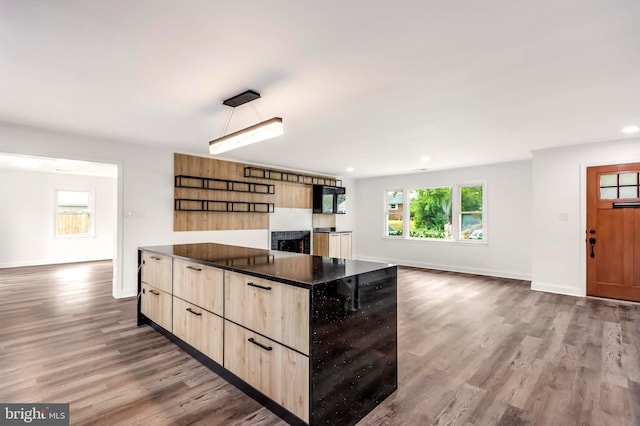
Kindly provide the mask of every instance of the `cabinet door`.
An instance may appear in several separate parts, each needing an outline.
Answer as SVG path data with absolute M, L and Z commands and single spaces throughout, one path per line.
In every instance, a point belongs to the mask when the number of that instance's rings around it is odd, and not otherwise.
M 173 272 L 173 294 L 187 301 L 219 315 L 223 315 L 223 286 L 224 272 L 220 269 L 178 259 L 174 259 Z
M 141 280 L 146 283 L 156 288 L 164 291 L 168 293 L 172 293 L 172 258 L 168 256 L 164 256 L 145 251 L 142 251 L 142 259 Z
M 352 259 L 352 235 L 350 232 L 346 232 L 340 234 L 341 257 L 345 259 Z
M 329 254 L 328 252 L 329 257 L 338 258 L 342 258 L 341 251 L 341 239 L 340 234 L 336 233 L 330 233 L 329 236 Z
M 197 306 L 184 301 L 174 296 L 173 301 L 173 333 L 178 337 L 203 353 L 216 362 L 222 365 L 223 361 L 223 319 Z
M 140 303 L 141 313 L 156 323 L 170 332 L 172 331 L 172 296 L 164 291 L 153 287 L 145 283 L 142 283 L 141 288 L 141 305 Z
M 225 313 L 224 317 L 264 335 L 287 346 L 294 348 L 305 354 L 309 354 L 309 290 L 294 286 L 249 276 L 225 270 Z
M 328 233 L 313 233 L 313 254 L 320 256 L 329 256 L 329 244 Z
M 225 363 L 224 367 L 261 392 L 306 422 L 309 422 L 309 358 L 251 331 L 225 320 L 224 345 Z

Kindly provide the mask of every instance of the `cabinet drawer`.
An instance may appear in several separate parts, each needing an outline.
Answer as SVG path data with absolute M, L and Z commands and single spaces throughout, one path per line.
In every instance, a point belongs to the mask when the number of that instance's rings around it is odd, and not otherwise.
M 173 297 L 173 333 L 178 337 L 203 353 L 216 362 L 222 365 L 223 361 L 223 319 L 199 307 L 184 301 L 176 297 Z
M 225 320 L 224 349 L 225 368 L 303 420 L 309 423 L 309 358 L 266 338 L 237 325 Z
M 272 281 L 249 276 L 225 270 L 225 317 L 231 320 L 283 344 L 296 349 L 305 354 L 309 354 L 309 290 Z
M 174 259 L 173 270 L 173 294 L 187 301 L 219 315 L 223 315 L 223 287 L 224 271 L 220 269 L 196 263 Z
M 164 291 L 153 287 L 145 283 L 142 283 L 141 288 L 141 313 L 156 323 L 170 332 L 172 331 L 172 296 Z
M 142 251 L 142 259 L 141 280 L 146 283 L 156 288 L 164 291 L 168 293 L 172 293 L 172 258 L 144 251 Z

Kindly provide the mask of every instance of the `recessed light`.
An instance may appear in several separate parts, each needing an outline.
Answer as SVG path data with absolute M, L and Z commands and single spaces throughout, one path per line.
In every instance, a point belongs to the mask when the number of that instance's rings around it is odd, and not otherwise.
M 420 161 L 423 162 L 428 162 L 430 159 L 430 157 L 426 155 L 424 155 L 420 157 Z
M 635 125 L 631 125 L 624 128 L 622 130 L 623 133 L 635 133 L 639 131 L 640 129 L 640 127 L 639 127 Z
M 354 170 L 354 168 L 352 167 L 347 167 L 346 170 L 348 172 L 353 172 Z

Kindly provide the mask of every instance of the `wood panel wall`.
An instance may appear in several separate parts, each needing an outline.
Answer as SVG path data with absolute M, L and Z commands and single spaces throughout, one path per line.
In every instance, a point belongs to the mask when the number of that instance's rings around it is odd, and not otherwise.
M 251 165 L 242 163 L 174 153 L 174 176 L 183 175 L 248 182 L 270 184 L 275 186 L 275 194 L 264 194 L 182 188 L 174 188 L 174 199 L 182 199 L 237 201 L 267 203 L 273 203 L 276 207 L 312 209 L 312 185 L 255 178 L 244 177 L 244 168 Z M 194 212 L 174 211 L 174 231 L 227 230 L 254 229 L 269 229 L 269 213 Z M 286 169 L 282 172 L 295 173 Z

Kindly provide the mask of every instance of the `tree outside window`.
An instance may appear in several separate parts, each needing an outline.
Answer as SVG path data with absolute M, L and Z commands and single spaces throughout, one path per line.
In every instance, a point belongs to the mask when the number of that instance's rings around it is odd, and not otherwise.
M 451 195 L 452 191 L 451 187 L 444 187 L 440 188 L 428 188 L 411 190 L 409 194 L 410 204 L 410 236 L 416 238 L 452 239 L 451 229 L 452 223 L 452 199 Z
M 485 228 L 486 217 L 484 202 L 486 194 L 485 184 L 469 184 L 404 190 L 386 191 L 386 229 L 385 236 L 394 236 L 404 238 L 455 241 L 486 241 Z M 405 194 L 407 199 L 402 199 Z
M 482 240 L 484 236 L 483 225 L 483 186 L 461 186 L 460 191 L 461 204 L 460 213 L 460 239 Z

